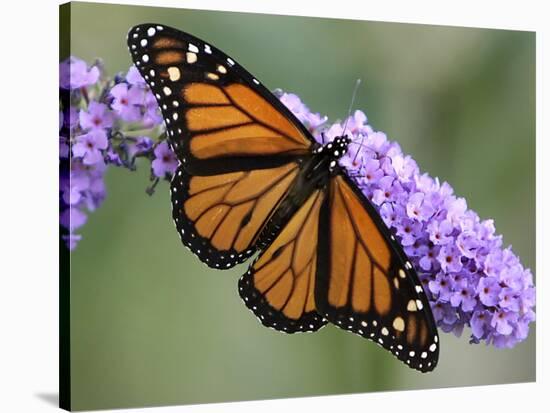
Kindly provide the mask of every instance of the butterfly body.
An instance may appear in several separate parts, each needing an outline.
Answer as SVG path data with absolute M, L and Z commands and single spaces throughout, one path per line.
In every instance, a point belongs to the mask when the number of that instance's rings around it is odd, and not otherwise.
M 297 159 L 300 171 L 288 192 L 285 199 L 281 203 L 266 226 L 265 230 L 258 236 L 257 248 L 260 250 L 271 243 L 280 230 L 296 212 L 307 200 L 315 190 L 320 190 L 325 191 L 328 186 L 331 176 L 344 173 L 343 172 L 337 162 L 343 156 L 347 153 L 348 147 L 351 139 L 346 136 L 338 136 L 332 141 L 323 145 L 319 144 L 313 145 L 309 156 Z
M 212 268 L 227 269 L 258 255 L 238 283 L 239 295 L 264 326 L 288 333 L 315 331 L 329 322 L 377 343 L 412 368 L 425 372 L 436 367 L 439 351 L 438 336 L 429 303 L 415 270 L 394 235 L 385 225 L 376 209 L 338 163 L 352 142 L 345 134 L 321 145 L 282 103 L 250 73 L 223 52 L 200 39 L 172 28 L 154 24 L 133 27 L 128 34 L 128 44 L 134 62 L 154 93 L 165 120 L 168 139 L 180 162 L 171 184 L 172 214 L 180 239 L 199 259 Z

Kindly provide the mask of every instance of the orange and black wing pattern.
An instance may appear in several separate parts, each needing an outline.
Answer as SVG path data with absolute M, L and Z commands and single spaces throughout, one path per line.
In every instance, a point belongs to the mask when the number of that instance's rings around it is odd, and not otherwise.
M 318 226 L 321 207 L 325 195 L 324 191 L 318 190 L 313 192 L 282 229 L 279 234 L 267 248 L 259 256 L 239 281 L 239 293 L 246 305 L 265 326 L 288 333 L 316 331 L 328 322 L 318 313 L 315 301 L 315 288 L 317 269 Z
M 307 130 L 277 98 L 241 66 L 218 49 L 186 33 L 164 26 L 148 24 L 133 27 L 128 34 L 128 45 L 135 64 L 155 95 L 165 120 L 169 140 L 180 161 L 190 173 L 202 175 L 246 169 L 257 169 L 277 166 L 297 156 L 309 154 L 314 141 Z
M 337 175 L 331 179 L 326 200 L 321 211 L 319 248 L 318 253 L 318 270 L 315 290 L 316 304 L 319 313 L 335 325 L 369 339 L 388 350 L 411 367 L 421 371 L 431 371 L 437 364 L 439 349 L 437 330 L 428 302 L 416 273 L 400 247 L 370 203 L 346 175 Z

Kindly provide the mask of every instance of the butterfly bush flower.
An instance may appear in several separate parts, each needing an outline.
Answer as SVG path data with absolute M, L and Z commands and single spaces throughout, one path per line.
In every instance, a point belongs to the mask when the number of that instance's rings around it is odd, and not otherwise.
M 62 237 L 69 249 L 74 250 L 83 236 L 77 233 L 85 224 L 89 213 L 100 207 L 106 196 L 104 177 L 108 167 L 121 167 L 132 171 L 136 169 L 136 158 L 142 158 L 149 162 L 152 183 L 146 191 L 150 194 L 160 179 L 169 179 L 175 168 L 173 164 L 176 158 L 165 141 L 162 126 L 162 118 L 154 97 L 136 68 L 132 66 L 125 75 L 118 75 L 112 80 L 106 78 L 100 62 L 90 65 L 74 56 L 60 63 L 60 102 L 59 125 L 60 165 L 60 224 L 63 229 Z M 151 165 L 160 157 L 162 161 L 163 175 L 157 174 L 159 168 Z M 163 155 L 157 155 L 160 147 Z
M 95 66 L 88 68 L 86 62 L 75 57 L 71 57 L 60 64 L 59 72 L 60 76 L 60 88 L 72 90 L 93 85 L 98 81 L 100 74 L 99 68 Z
M 319 143 L 326 143 L 345 132 L 352 140 L 347 154 L 340 159 L 340 163 L 379 212 L 385 223 L 398 238 L 414 266 L 430 302 L 435 320 L 440 330 L 460 336 L 466 326 L 471 329 L 470 343 L 485 342 L 499 348 L 510 348 L 527 337 L 530 323 L 534 321 L 535 289 L 530 270 L 524 268 L 510 247 L 503 248 L 501 235 L 496 234 L 493 220 L 481 220 L 475 212 L 467 208 L 466 200 L 455 195 L 450 185 L 421 172 L 415 161 L 403 152 L 397 143 L 389 141 L 384 133 L 373 129 L 364 113 L 356 110 L 348 119 L 329 125 L 325 116 L 311 112 L 298 96 L 278 90 L 276 94 L 284 105 L 308 128 Z
M 106 132 L 102 129 L 96 129 L 79 136 L 74 140 L 76 141 L 72 148 L 72 153 L 75 158 L 82 158 L 83 163 L 87 165 L 93 165 L 104 161 L 103 155 L 102 151 L 108 148 L 108 141 Z
M 144 100 L 144 96 L 143 89 L 138 86 L 130 86 L 125 83 L 119 83 L 110 90 L 110 94 L 113 98 L 111 106 L 121 120 L 128 122 L 134 122 L 139 120 L 141 115 L 141 110 L 140 106 Z
M 152 167 L 154 175 L 161 178 L 172 175 L 176 170 L 178 166 L 178 162 L 174 153 L 166 141 L 164 141 L 157 145 L 154 150 L 154 154 L 155 158 L 152 163 Z
M 83 130 L 104 130 L 112 127 L 114 118 L 113 114 L 108 108 L 106 104 L 95 102 L 97 101 L 91 101 L 88 106 L 87 110 L 82 109 L 79 113 L 79 119 L 80 125 Z

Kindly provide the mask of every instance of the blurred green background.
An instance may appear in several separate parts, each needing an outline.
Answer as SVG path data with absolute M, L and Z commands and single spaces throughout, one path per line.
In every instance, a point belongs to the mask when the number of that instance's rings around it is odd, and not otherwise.
M 73 409 L 89 409 L 210 402 L 533 381 L 535 377 L 535 330 L 533 326 L 529 339 L 510 351 L 468 343 L 469 330 L 460 338 L 442 332 L 440 363 L 435 371 L 425 375 L 407 368 L 385 351 L 367 341 L 329 326 L 314 334 L 287 335 L 262 327 L 245 307 L 237 293 L 237 279 L 245 270 L 245 265 L 220 273 L 205 266 L 181 245 L 171 220 L 168 185 L 164 182 L 150 199 L 144 192 L 149 177 L 146 168 L 134 173 L 112 167 L 107 176 L 108 196 L 103 206 L 91 215 L 82 231 L 83 239 L 72 256 L 71 300 Z M 354 105 L 368 114 L 370 124 L 401 144 L 404 151 L 416 159 L 422 170 L 449 182 L 482 218 L 493 218 L 506 244 L 512 244 L 525 266 L 535 270 L 535 33 L 403 24 L 95 4 L 72 3 L 72 54 L 90 62 L 97 57 L 103 58 L 108 74 L 127 70 L 131 62 L 124 40 L 130 26 L 148 21 L 174 26 L 207 40 L 235 58 L 271 89 L 279 88 L 296 93 L 313 109 L 335 119 L 345 116 L 356 78 L 364 80 Z

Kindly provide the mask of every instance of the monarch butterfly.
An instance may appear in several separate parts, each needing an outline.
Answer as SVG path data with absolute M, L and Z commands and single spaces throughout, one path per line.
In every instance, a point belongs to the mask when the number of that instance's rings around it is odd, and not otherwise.
M 412 368 L 425 372 L 433 370 L 437 364 L 439 351 L 437 331 L 429 303 L 413 267 L 398 242 L 385 225 L 375 209 L 337 162 L 348 149 L 350 138 L 345 135 L 323 145 L 319 144 L 296 118 L 272 93 L 235 61 L 213 46 L 189 34 L 158 24 L 143 24 L 133 27 L 128 34 L 128 46 L 135 64 L 155 95 L 164 117 L 168 139 L 180 163 L 171 183 L 172 215 L 182 242 L 208 266 L 220 269 L 231 268 L 260 252 L 238 283 L 239 293 L 246 305 L 264 325 L 287 333 L 316 331 L 328 322 L 378 343 Z

